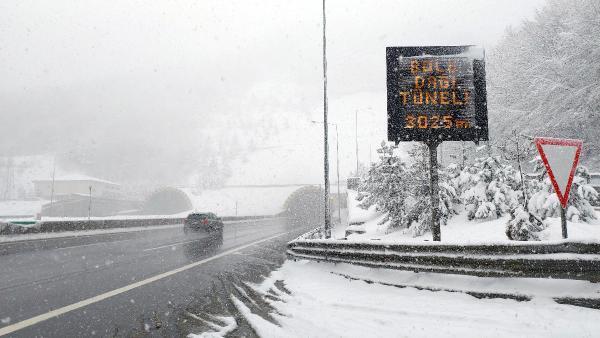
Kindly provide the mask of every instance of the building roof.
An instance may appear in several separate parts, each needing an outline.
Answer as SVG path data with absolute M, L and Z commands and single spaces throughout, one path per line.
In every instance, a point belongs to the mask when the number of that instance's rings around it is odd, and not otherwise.
M 61 181 L 89 181 L 96 182 L 113 185 L 121 185 L 118 183 L 98 178 L 80 174 L 70 174 L 68 175 L 62 175 L 54 178 L 55 183 L 56 182 Z M 33 180 L 33 182 L 45 182 L 52 181 L 52 177 L 48 179 L 43 179 Z

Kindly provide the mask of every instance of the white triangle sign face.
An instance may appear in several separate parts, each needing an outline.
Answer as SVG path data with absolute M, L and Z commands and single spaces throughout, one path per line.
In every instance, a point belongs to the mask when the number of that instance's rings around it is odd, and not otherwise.
M 563 208 L 566 208 L 569 194 L 574 175 L 577 165 L 582 145 L 582 140 L 559 139 L 549 138 L 536 138 L 535 143 L 546 168 L 549 176 Z

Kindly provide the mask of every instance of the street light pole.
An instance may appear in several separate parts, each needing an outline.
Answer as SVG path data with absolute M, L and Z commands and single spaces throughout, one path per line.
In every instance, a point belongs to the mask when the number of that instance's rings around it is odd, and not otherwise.
M 338 217 L 341 223 L 341 214 L 340 183 L 340 177 L 339 172 L 340 168 L 339 163 L 339 138 L 338 127 L 336 123 L 326 123 L 318 121 L 312 121 L 312 123 L 320 123 L 333 125 L 335 127 L 336 135 L 336 171 L 337 179 L 338 211 Z
M 356 175 L 358 178 L 359 174 L 359 166 L 358 147 L 358 138 L 357 133 L 358 135 L 357 120 L 357 116 L 358 110 L 356 110 L 355 113 L 355 147 L 356 165 Z
M 341 205 L 340 184 L 340 177 L 339 173 L 340 169 L 339 162 L 339 140 L 338 129 L 337 124 L 332 124 L 335 126 L 336 134 L 336 160 L 337 182 L 337 189 L 338 211 L 338 218 L 341 225 Z
M 92 198 L 92 187 L 90 184 L 89 189 L 89 196 L 88 213 L 88 224 L 90 221 L 91 216 Z
M 327 116 L 328 110 L 327 87 L 327 68 L 326 45 L 326 7 L 325 0 L 322 1 L 323 37 L 323 85 L 324 93 L 323 91 L 324 105 L 324 148 L 324 202 L 325 206 L 324 225 L 325 238 L 330 238 L 331 234 L 331 225 L 329 201 L 329 175 L 328 152 L 328 129 Z

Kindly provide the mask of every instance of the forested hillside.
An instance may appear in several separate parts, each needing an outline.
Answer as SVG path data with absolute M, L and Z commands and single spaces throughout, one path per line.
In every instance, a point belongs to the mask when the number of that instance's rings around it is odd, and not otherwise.
M 514 132 L 538 136 L 580 138 L 584 140 L 583 162 L 595 169 L 600 167 L 600 22 L 600 2 L 593 0 L 550 0 L 546 6 L 538 12 L 534 19 L 515 29 L 508 30 L 506 36 L 488 56 L 487 68 L 488 77 L 489 123 L 493 141 L 499 141 Z

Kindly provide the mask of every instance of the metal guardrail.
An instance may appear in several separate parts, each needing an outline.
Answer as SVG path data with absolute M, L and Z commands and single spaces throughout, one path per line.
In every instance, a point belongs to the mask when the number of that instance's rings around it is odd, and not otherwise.
M 307 239 L 305 235 L 288 243 L 287 256 L 293 259 L 306 259 L 336 263 L 341 262 L 373 267 L 380 267 L 421 272 L 435 272 L 484 276 L 525 277 L 548 278 L 579 279 L 600 282 L 600 244 L 575 242 L 560 242 L 552 243 L 528 242 L 482 245 L 452 245 L 429 242 L 421 244 L 400 244 L 353 242 L 338 240 Z

